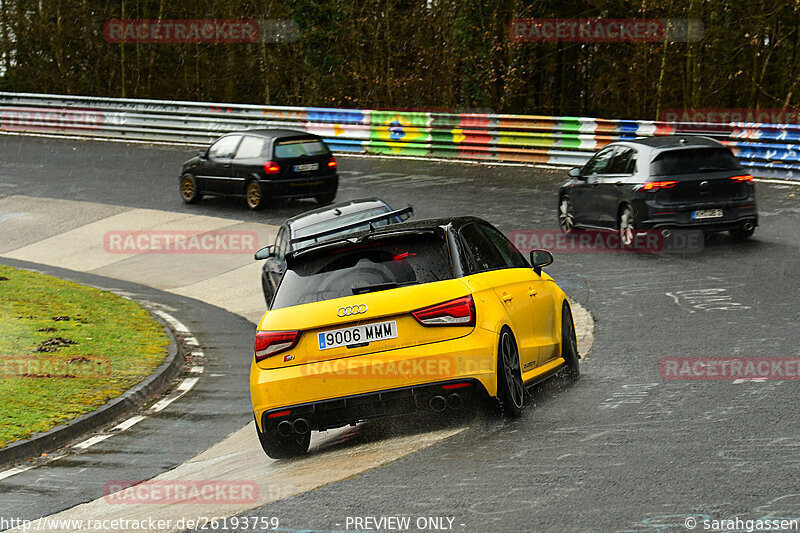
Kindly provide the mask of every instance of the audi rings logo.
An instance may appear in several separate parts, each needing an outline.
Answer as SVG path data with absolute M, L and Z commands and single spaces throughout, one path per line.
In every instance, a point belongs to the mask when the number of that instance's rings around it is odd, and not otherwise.
M 366 304 L 355 305 L 346 307 L 342 307 L 337 310 L 337 315 L 340 317 L 362 314 L 366 312 L 368 308 Z

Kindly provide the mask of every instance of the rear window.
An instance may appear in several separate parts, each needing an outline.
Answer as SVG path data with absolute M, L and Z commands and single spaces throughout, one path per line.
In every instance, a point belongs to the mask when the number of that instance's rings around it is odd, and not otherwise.
M 338 226 L 343 226 L 383 214 L 389 211 L 386 207 L 381 207 L 340 216 L 301 228 L 295 230 L 294 238 L 302 237 L 332 229 Z M 369 229 L 365 223 L 364 225 L 348 229 L 325 236 L 324 239 L 328 239 L 332 237 L 339 236 L 345 233 L 352 233 Z M 373 222 L 373 227 L 377 227 L 389 225 L 392 220 L 386 219 Z M 313 243 L 312 239 L 304 243 Z
M 446 242 L 438 235 L 414 235 L 372 243 L 360 243 L 352 248 L 313 256 L 306 259 L 301 257 L 287 269 L 275 296 L 271 309 L 275 309 L 406 286 L 454 278 Z
M 729 149 L 725 148 L 703 148 L 699 149 L 688 149 L 668 151 L 658 155 L 651 164 L 651 175 L 666 176 L 707 172 L 737 170 L 742 170 L 740 165 Z
M 324 155 L 329 153 L 327 146 L 321 141 L 310 139 L 301 140 L 281 141 L 276 143 L 274 150 L 274 156 L 277 158 L 292 158 L 306 156 Z

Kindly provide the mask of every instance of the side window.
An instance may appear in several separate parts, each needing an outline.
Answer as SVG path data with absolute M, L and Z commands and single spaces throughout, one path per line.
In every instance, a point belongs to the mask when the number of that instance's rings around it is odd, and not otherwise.
M 614 151 L 614 147 L 607 147 L 602 150 L 593 157 L 586 165 L 583 170 L 582 174 L 585 175 L 600 174 L 607 173 L 607 168 L 611 162 Z
M 213 158 L 224 159 L 233 157 L 234 152 L 241 138 L 239 135 L 232 135 L 230 136 L 224 137 L 213 144 L 209 150 L 209 156 Z
M 481 224 L 481 228 L 490 241 L 494 244 L 504 261 L 506 266 L 513 268 L 529 268 L 528 263 L 512 243 L 498 230 L 492 226 Z
M 633 170 L 634 157 L 635 153 L 633 149 L 629 148 L 618 148 L 612 162 L 608 167 L 606 173 L 613 174 L 631 174 Z
M 469 273 L 475 273 L 505 267 L 505 263 L 497 250 L 483 234 L 475 224 L 468 224 L 459 231 L 462 240 L 465 245 L 468 252 L 467 260 Z
M 288 239 L 288 230 L 286 226 L 282 226 L 279 231 L 275 243 L 275 257 L 280 260 L 284 260 L 285 254 L 287 253 L 289 244 Z
M 236 152 L 235 159 L 246 159 L 257 158 L 261 156 L 265 143 L 265 139 L 251 136 L 245 136 Z

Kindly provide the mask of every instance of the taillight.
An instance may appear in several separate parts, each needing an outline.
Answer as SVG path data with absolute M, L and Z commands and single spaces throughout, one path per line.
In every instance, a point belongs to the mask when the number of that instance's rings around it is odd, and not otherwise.
M 277 354 L 292 348 L 296 344 L 299 333 L 298 331 L 257 331 L 254 343 L 255 360 L 259 361 Z
M 752 183 L 753 181 L 753 176 L 748 174 L 746 175 L 742 175 L 738 176 L 730 177 L 731 180 L 738 182 L 748 183 Z
M 442 386 L 443 389 L 448 390 L 456 389 L 461 388 L 470 387 L 472 383 L 466 382 L 462 383 L 454 383 L 443 385 Z
M 642 190 L 649 191 L 657 190 L 661 189 L 674 187 L 679 181 L 655 181 L 653 182 L 647 182 L 643 184 Z
M 277 162 L 271 161 L 266 161 L 264 164 L 264 170 L 267 175 L 276 174 L 280 174 L 280 166 Z
M 328 168 L 333 169 L 334 169 L 337 167 L 337 163 L 335 159 L 332 155 L 327 164 Z
M 411 313 L 423 326 L 475 326 L 475 307 L 472 295 L 464 297 L 418 310 Z

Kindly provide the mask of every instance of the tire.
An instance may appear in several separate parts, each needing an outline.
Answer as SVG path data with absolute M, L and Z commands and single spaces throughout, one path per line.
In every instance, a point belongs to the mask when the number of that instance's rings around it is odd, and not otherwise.
M 634 240 L 636 235 L 635 216 L 632 208 L 626 204 L 620 212 L 618 219 L 618 226 L 621 246 L 626 249 L 631 249 L 634 245 Z
M 187 173 L 181 177 L 179 191 L 183 202 L 187 204 L 193 204 L 202 199 L 202 195 L 199 191 L 196 180 L 192 175 Z
M 263 189 L 258 181 L 252 179 L 247 185 L 245 191 L 245 199 L 248 207 L 252 210 L 260 210 L 264 208 L 266 204 L 266 199 L 264 195 Z
M 729 232 L 732 239 L 737 242 L 743 242 L 750 238 L 754 234 L 755 230 L 755 224 L 753 227 L 748 230 L 741 228 L 743 229 L 730 230 Z
M 574 232 L 575 226 L 575 221 L 573 208 L 571 203 L 567 197 L 562 197 L 559 203 L 559 212 L 558 214 L 560 227 L 563 232 L 568 234 Z
M 498 386 L 498 397 L 502 411 L 506 416 L 514 418 L 521 416 L 524 401 L 525 391 L 521 376 L 519 357 L 516 342 L 510 330 L 505 328 L 501 331 L 498 348 L 497 374 Z
M 315 197 L 315 201 L 320 205 L 324 206 L 325 205 L 331 204 L 334 200 L 336 196 L 336 192 L 333 193 Z
M 565 361 L 564 373 L 566 377 L 572 380 L 576 380 L 580 376 L 579 359 L 576 336 L 571 310 L 568 304 L 565 303 L 562 310 L 562 356 Z
M 266 434 L 261 432 L 256 424 L 256 431 L 263 450 L 270 458 L 277 459 L 283 459 L 292 458 L 304 455 L 309 448 L 311 431 L 303 435 L 293 435 L 289 437 L 283 437 L 277 434 Z

